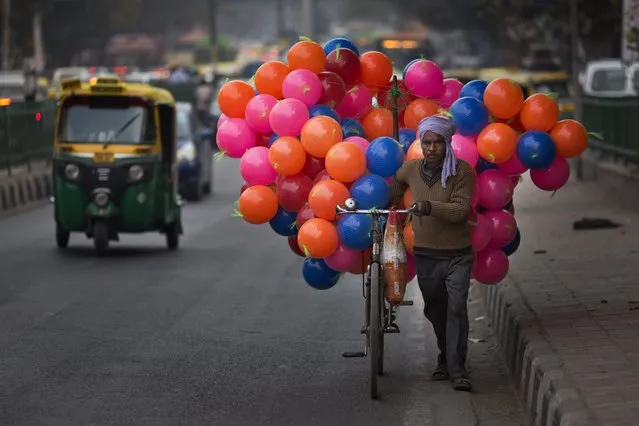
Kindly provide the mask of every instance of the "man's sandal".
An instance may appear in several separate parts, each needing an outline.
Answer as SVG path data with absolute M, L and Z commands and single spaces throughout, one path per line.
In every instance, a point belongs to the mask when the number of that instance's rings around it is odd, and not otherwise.
M 438 365 L 435 369 L 432 374 L 432 379 L 435 380 L 439 381 L 448 380 L 449 378 L 449 374 L 446 365 Z
M 472 385 L 469 379 L 465 378 L 456 378 L 452 380 L 454 390 L 460 391 L 471 392 L 472 390 Z

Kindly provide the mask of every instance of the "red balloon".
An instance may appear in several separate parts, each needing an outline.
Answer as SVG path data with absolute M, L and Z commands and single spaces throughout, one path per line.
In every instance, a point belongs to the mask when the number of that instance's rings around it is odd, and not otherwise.
M 285 177 L 280 180 L 277 185 L 277 193 L 279 204 L 282 208 L 290 212 L 297 212 L 306 204 L 310 192 L 313 186 L 313 183 L 310 178 L 300 173 L 300 174 Z
M 301 257 L 306 257 L 305 255 L 299 246 L 298 242 L 297 241 L 297 235 L 292 236 L 288 237 L 288 242 L 289 246 L 293 252 L 297 255 Z
M 332 180 L 332 178 L 328 172 L 324 169 L 317 174 L 315 178 L 314 177 L 313 185 L 315 185 L 319 182 L 326 180 Z
M 391 91 L 394 83 L 390 82 L 377 91 L 376 98 L 379 106 L 385 108 L 392 110 L 393 104 L 393 98 Z M 398 112 L 403 112 L 410 103 L 417 98 L 409 92 L 404 81 L 402 80 L 398 80 L 397 85 L 400 92 L 398 99 Z
M 332 72 L 340 76 L 346 85 L 351 85 L 355 83 L 359 75 L 360 67 L 360 61 L 358 56 L 353 52 L 347 49 L 340 49 L 338 48 L 329 54 L 326 59 L 325 70 Z
M 310 154 L 307 154 L 305 165 L 301 173 L 307 176 L 311 179 L 315 179 L 315 178 L 321 171 L 325 169 L 324 159 L 311 156 Z
M 333 72 L 325 71 L 319 74 L 318 76 L 322 84 L 322 95 L 317 103 L 327 105 L 332 108 L 336 108 L 343 99 L 346 94 L 346 85 L 343 79 L 337 74 Z
M 241 188 L 240 195 L 247 189 L 251 186 L 248 183 L 244 182 Z
M 263 135 L 257 135 L 257 142 L 256 146 L 258 146 L 269 147 L 269 143 L 271 135 L 267 135 L 261 134 Z
M 300 229 L 303 224 L 307 221 L 316 217 L 313 212 L 309 204 L 307 203 L 301 208 L 296 217 L 296 226 L 298 230 Z

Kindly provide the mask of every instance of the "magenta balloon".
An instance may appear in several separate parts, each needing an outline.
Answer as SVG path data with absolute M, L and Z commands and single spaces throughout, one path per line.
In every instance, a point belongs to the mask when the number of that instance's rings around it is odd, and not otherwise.
M 404 81 L 408 90 L 415 96 L 433 99 L 439 99 L 444 93 L 445 89 L 443 72 L 437 64 L 428 60 L 419 60 L 408 67 Z
M 530 176 L 533 183 L 540 189 L 547 191 L 555 191 L 563 187 L 568 181 L 570 177 L 570 165 L 566 159 L 560 157 L 556 157 L 553 161 L 547 168 L 541 169 L 530 169 Z
M 360 119 L 364 117 L 368 111 L 372 108 L 372 94 L 368 88 L 362 84 L 358 84 L 349 89 L 339 105 L 336 109 L 336 111 L 341 118 L 356 118 Z
M 245 110 L 245 119 L 248 124 L 255 132 L 265 134 L 270 134 L 272 130 L 269 120 L 270 113 L 273 108 L 278 102 L 276 98 L 267 94 L 261 94 L 252 98 L 248 103 Z
M 252 186 L 255 185 L 263 185 L 267 186 L 272 184 L 278 176 L 278 174 L 272 166 L 269 160 L 269 149 L 265 147 L 260 146 L 249 149 L 243 156 L 240 161 L 240 172 L 245 182 Z
M 488 285 L 493 285 L 498 283 L 506 277 L 509 267 L 509 261 L 507 255 L 500 249 L 488 248 L 476 254 L 472 275 L 480 283 Z
M 280 136 L 291 136 L 296 137 L 300 135 L 302 127 L 309 119 L 309 110 L 301 100 L 289 98 L 280 101 L 273 107 L 269 116 L 269 122 L 274 133 Z
M 487 247 L 500 249 L 509 244 L 515 236 L 517 231 L 517 223 L 514 215 L 507 211 L 503 210 L 490 210 L 483 213 L 485 217 L 489 220 L 492 231 L 491 232 L 492 237 Z
M 475 142 L 470 138 L 455 134 L 452 138 L 452 142 L 451 145 L 455 154 L 457 158 L 466 162 L 473 167 L 476 167 L 479 157 L 478 149 Z
M 329 256 L 324 259 L 327 265 L 332 269 L 339 272 L 346 272 L 354 267 L 362 256 L 362 250 L 354 250 L 346 247 L 340 242 L 336 250 Z
M 229 117 L 222 113 L 219 118 L 217 124 L 217 129 L 219 129 L 221 125 L 229 119 Z
M 322 82 L 316 74 L 309 70 L 305 69 L 297 69 L 290 72 L 285 78 L 282 85 L 282 91 L 285 98 L 292 98 L 300 100 L 308 107 L 315 105 L 319 100 L 323 92 Z
M 477 182 L 480 190 L 480 197 L 479 204 L 483 207 L 489 210 L 497 210 L 502 208 L 512 200 L 513 190 L 513 184 L 510 177 L 504 171 L 490 169 L 479 174 Z
M 462 83 L 457 79 L 449 78 L 443 80 L 444 92 L 438 100 L 441 107 L 445 108 L 449 108 L 459 97 L 461 91 L 463 87 L 463 83 Z
M 368 148 L 369 142 L 365 138 L 358 136 L 350 136 L 345 139 L 346 142 L 350 142 L 358 146 L 365 155 Z
M 471 200 L 470 202 L 472 207 L 475 208 L 479 205 L 480 195 L 480 190 L 477 181 L 474 185 L 474 186 L 473 190 L 471 194 Z
M 218 148 L 229 157 L 234 158 L 241 158 L 247 150 L 256 146 L 257 140 L 257 135 L 249 126 L 244 119 L 236 118 L 229 118 L 220 127 L 217 132 L 216 139 Z
M 406 283 L 408 283 L 414 279 L 416 275 L 416 268 L 414 255 L 407 253 L 407 260 L 405 270 L 405 277 Z
M 474 252 L 479 252 L 485 249 L 489 244 L 491 240 L 492 234 L 492 226 L 490 220 L 481 213 L 477 213 L 476 225 L 473 229 L 471 233 L 471 241 Z
M 503 171 L 511 176 L 518 176 L 526 172 L 528 169 L 519 159 L 516 154 L 512 156 L 511 155 L 510 159 L 505 162 L 498 165 L 498 169 Z

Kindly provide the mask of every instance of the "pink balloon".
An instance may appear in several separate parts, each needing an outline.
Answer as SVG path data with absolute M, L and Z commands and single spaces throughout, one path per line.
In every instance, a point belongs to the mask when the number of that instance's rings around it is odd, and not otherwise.
M 475 208 L 479 205 L 480 195 L 480 191 L 479 186 L 477 182 L 475 182 L 473 190 L 471 194 L 471 200 L 470 202 L 472 207 Z
M 533 183 L 540 189 L 547 191 L 555 191 L 563 187 L 568 181 L 570 177 L 570 172 L 571 172 L 569 163 L 563 158 L 557 156 L 548 167 L 543 169 L 530 169 L 530 176 Z
M 488 285 L 493 285 L 498 283 L 506 277 L 509 267 L 509 261 L 507 255 L 500 249 L 488 248 L 476 254 L 472 275 L 480 283 Z
M 218 148 L 230 158 L 241 158 L 246 151 L 256 146 L 257 142 L 257 135 L 249 126 L 244 119 L 236 118 L 229 118 L 221 125 L 217 132 L 216 139 Z
M 479 157 L 478 149 L 475 142 L 470 138 L 456 134 L 453 135 L 451 145 L 455 154 L 457 158 L 466 162 L 473 167 L 476 167 Z
M 498 165 L 498 168 L 506 173 L 511 176 L 517 176 L 524 173 L 529 169 L 524 165 L 522 164 L 517 155 L 513 155 L 510 159 L 505 162 Z
M 366 154 L 366 153 L 369 143 L 365 138 L 358 136 L 350 136 L 352 137 L 348 137 L 344 140 L 347 142 L 350 142 L 356 145 L 361 149 L 364 154 Z
M 229 117 L 222 113 L 219 118 L 217 124 L 217 129 L 219 129 L 221 125 L 229 119 Z
M 318 76 L 310 70 L 304 69 L 297 69 L 290 72 L 285 78 L 282 85 L 282 92 L 285 98 L 292 98 L 300 100 L 308 107 L 315 105 L 319 100 L 323 92 L 323 86 Z
M 416 268 L 414 255 L 407 253 L 407 261 L 405 269 L 405 277 L 406 283 L 408 283 L 414 279 L 416 275 Z
M 487 247 L 500 249 L 509 244 L 513 239 L 517 231 L 517 223 L 514 216 L 510 212 L 503 210 L 490 210 L 483 213 L 484 216 L 489 220 L 492 231 L 492 237 Z
M 459 97 L 463 84 L 457 79 L 449 78 L 443 80 L 444 92 L 442 96 L 438 100 L 438 102 L 442 108 L 449 108 Z
M 477 213 L 477 222 L 471 233 L 471 242 L 473 249 L 477 252 L 484 250 L 489 244 L 491 240 L 492 236 L 492 226 L 491 222 L 485 215 L 481 213 Z
M 249 126 L 255 131 L 259 133 L 268 134 L 272 132 L 271 126 L 269 122 L 269 118 L 271 111 L 278 101 L 275 97 L 267 94 L 261 94 L 252 98 L 248 103 L 245 110 L 245 119 Z
M 406 72 L 404 81 L 408 90 L 415 96 L 434 99 L 438 99 L 443 95 L 445 90 L 443 73 L 439 66 L 433 62 L 428 60 L 419 60 L 411 65 Z
M 513 185 L 510 177 L 505 172 L 498 170 L 490 169 L 479 174 L 477 182 L 480 190 L 480 197 L 479 204 L 483 207 L 489 210 L 497 210 L 501 209 L 512 200 L 513 190 Z
M 240 172 L 245 182 L 252 186 L 255 185 L 271 185 L 276 179 L 278 175 L 277 173 L 270 163 L 268 155 L 269 149 L 265 147 L 253 147 L 247 151 L 242 157 L 240 161 Z
M 350 269 L 352 269 L 361 258 L 362 254 L 362 250 L 354 250 L 346 247 L 340 242 L 336 250 L 329 256 L 324 259 L 327 265 L 332 269 L 339 272 L 346 272 Z
M 308 109 L 304 103 L 297 99 L 289 98 L 279 101 L 272 109 L 269 118 L 269 122 L 273 132 L 280 136 L 291 136 L 296 137 L 300 135 L 302 127 L 309 119 L 309 113 Z
M 362 118 L 372 107 L 372 94 L 368 88 L 362 84 L 357 84 L 348 90 L 341 103 L 337 106 L 336 111 L 341 118 Z

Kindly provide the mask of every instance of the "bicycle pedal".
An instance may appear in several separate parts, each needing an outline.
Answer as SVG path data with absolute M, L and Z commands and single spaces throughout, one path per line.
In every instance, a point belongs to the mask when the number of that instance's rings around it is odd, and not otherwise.
M 397 324 L 390 324 L 389 326 L 384 329 L 384 333 L 393 334 L 397 334 L 401 333 L 401 332 Z
M 355 358 L 366 357 L 366 356 L 365 352 L 345 352 L 341 355 L 345 358 Z
M 413 306 L 414 304 L 412 300 L 406 300 L 399 303 L 397 304 L 400 306 Z

